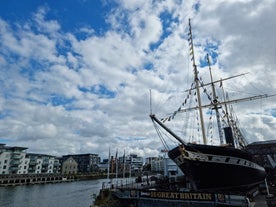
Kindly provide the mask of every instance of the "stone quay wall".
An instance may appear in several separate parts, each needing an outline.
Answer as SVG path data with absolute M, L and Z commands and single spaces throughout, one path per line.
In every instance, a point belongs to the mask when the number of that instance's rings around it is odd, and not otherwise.
M 4 175 L 0 175 L 0 186 L 9 186 L 22 185 L 37 184 L 54 183 L 65 182 L 69 182 L 78 180 L 79 179 L 75 175 L 65 174 L 67 175 L 61 174 L 6 174 Z

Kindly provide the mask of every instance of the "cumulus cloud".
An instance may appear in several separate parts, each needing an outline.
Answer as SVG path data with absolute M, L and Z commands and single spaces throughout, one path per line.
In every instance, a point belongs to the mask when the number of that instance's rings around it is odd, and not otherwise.
M 276 1 L 268 0 L 259 3 L 255 1 L 197 1 L 145 1 L 118 1 L 106 16 L 106 21 L 110 28 L 98 35 L 94 28 L 81 26 L 78 31 L 65 32 L 58 20 L 48 17 L 54 8 L 43 6 L 34 11 L 31 19 L 15 23 L 9 22 L 0 17 L 0 92 L 0 140 L 8 140 L 7 144 L 29 147 L 29 151 L 58 155 L 76 153 L 97 153 L 101 156 L 107 156 L 108 148 L 116 149 L 145 156 L 157 156 L 163 147 L 148 116 L 150 112 L 149 101 L 149 90 L 152 89 L 152 111 L 164 115 L 177 109 L 185 98 L 184 90 L 190 87 L 192 70 L 187 39 L 188 27 L 188 19 L 192 18 L 196 60 L 202 77 L 210 75 L 206 65 L 201 65 L 207 52 L 213 52 L 212 65 L 214 77 L 218 79 L 241 73 L 250 72 L 246 76 L 242 76 L 241 80 L 231 79 L 224 86 L 229 93 L 230 97 L 237 98 L 242 95 L 247 96 L 263 93 L 275 94 L 275 57 L 276 51 L 274 33 L 276 26 L 274 21 Z M 257 102 L 247 102 L 234 107 L 250 142 L 260 140 L 272 139 L 275 133 L 275 97 Z M 79 32 L 85 34 L 80 39 Z

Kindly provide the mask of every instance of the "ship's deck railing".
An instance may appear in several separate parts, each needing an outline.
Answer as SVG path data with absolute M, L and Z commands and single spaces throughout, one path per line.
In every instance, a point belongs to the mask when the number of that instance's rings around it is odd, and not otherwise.
M 156 185 L 155 181 L 142 182 L 138 183 L 133 179 L 114 179 L 107 182 L 103 182 L 102 185 L 102 189 L 145 189 L 154 187 Z
M 239 206 L 248 207 L 252 207 L 250 200 L 246 196 L 236 195 L 222 194 L 205 192 L 197 192 L 175 191 L 167 191 L 148 189 L 121 189 L 119 190 L 114 190 L 113 195 L 120 199 L 133 200 L 138 200 L 140 204 L 142 202 L 147 203 L 147 206 L 152 206 L 148 204 L 168 203 L 173 204 L 177 206 L 188 204 L 187 206 L 193 206 L 191 205 L 200 206 L 231 206 L 241 207 Z

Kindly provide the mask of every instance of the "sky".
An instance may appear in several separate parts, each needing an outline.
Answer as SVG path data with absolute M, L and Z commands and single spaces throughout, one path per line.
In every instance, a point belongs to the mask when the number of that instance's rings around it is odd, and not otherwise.
M 208 77 L 209 72 L 205 58 L 206 54 L 210 55 L 213 74 L 215 80 L 243 73 L 247 75 L 227 81 L 224 87 L 233 98 L 276 93 L 276 40 L 275 36 L 276 28 L 276 0 L 242 0 L 222 1 L 212 0 L 205 1 L 185 0 L 150 0 L 146 1 L 124 0 L 3 0 L 0 9 L 0 142 L 10 146 L 20 146 L 28 148 L 27 152 L 50 154 L 57 156 L 69 154 L 95 153 L 107 158 L 109 148 L 113 154 L 118 150 L 119 155 L 125 153 L 134 153 L 144 157 L 161 155 L 163 145 L 157 134 L 149 117 L 151 111 L 160 117 L 176 110 L 186 97 L 185 90 L 189 88 L 192 81 L 192 67 L 189 55 L 188 34 L 188 19 L 191 19 L 196 63 L 199 68 L 199 74 L 204 78 Z M 272 98 L 234 104 L 234 108 L 248 141 L 251 142 L 275 139 L 276 129 L 276 97 Z

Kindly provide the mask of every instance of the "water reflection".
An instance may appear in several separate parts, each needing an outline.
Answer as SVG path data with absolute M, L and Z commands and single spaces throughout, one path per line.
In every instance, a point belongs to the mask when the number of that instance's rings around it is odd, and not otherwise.
M 105 178 L 100 180 L 95 180 L 74 182 L 51 184 L 36 185 L 0 187 L 0 206 L 3 207 L 50 207 L 89 207 L 93 200 L 93 194 L 98 194 L 103 182 L 106 182 Z

